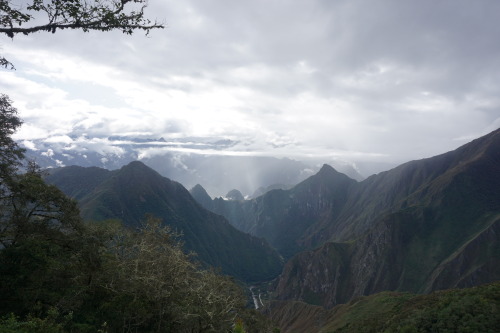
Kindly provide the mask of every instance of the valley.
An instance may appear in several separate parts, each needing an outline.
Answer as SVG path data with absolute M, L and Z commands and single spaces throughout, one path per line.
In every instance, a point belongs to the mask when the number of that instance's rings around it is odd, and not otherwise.
M 500 74 L 500 1 L 422 1 L 310 0 L 296 1 L 0 0 L 0 113 L 0 333 L 500 333 Z
M 227 199 L 211 198 L 201 185 L 197 185 L 189 192 L 180 184 L 163 177 L 142 163 L 135 161 L 113 172 L 98 168 L 68 167 L 52 169 L 45 180 L 56 185 L 69 196 L 78 200 L 82 215 L 87 220 L 119 219 L 131 227 L 135 227 L 146 213 L 161 217 L 165 224 L 180 232 L 187 250 L 195 251 L 202 263 L 221 268 L 222 272 L 245 282 L 263 282 L 272 280 L 269 300 L 262 301 L 254 286 L 249 288 L 253 306 L 267 311 L 269 305 L 283 307 L 300 302 L 328 310 L 366 296 L 388 291 L 425 294 L 449 288 L 468 288 L 498 281 L 500 276 L 500 129 L 453 151 L 427 159 L 410 162 L 357 182 L 326 164 L 316 174 L 288 189 L 272 189 L 253 199 L 245 199 L 236 191 Z M 271 316 L 278 323 L 284 320 L 277 312 Z

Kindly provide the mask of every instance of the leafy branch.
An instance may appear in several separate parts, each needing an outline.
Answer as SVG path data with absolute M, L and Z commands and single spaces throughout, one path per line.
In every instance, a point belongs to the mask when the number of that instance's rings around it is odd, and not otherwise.
M 18 34 L 29 34 L 42 31 L 54 33 L 59 29 L 80 29 L 86 32 L 93 31 L 101 31 L 120 30 L 125 34 L 131 35 L 135 30 L 144 30 L 147 36 L 152 29 L 162 29 L 166 26 L 162 23 L 145 18 L 145 10 L 148 5 L 148 0 L 32 0 L 25 8 L 21 5 L 5 0 L 0 0 L 0 34 L 4 34 L 11 38 Z M 15 69 L 11 62 L 0 55 L 0 66 L 9 69 Z

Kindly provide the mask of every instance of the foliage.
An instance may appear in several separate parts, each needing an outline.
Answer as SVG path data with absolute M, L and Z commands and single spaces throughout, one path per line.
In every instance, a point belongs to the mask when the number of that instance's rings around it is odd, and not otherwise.
M 230 278 L 222 276 L 211 270 L 201 270 L 182 249 L 172 233 L 156 219 L 149 217 L 138 231 L 123 228 L 118 222 L 111 221 L 82 227 L 77 241 L 70 232 L 60 229 L 28 228 L 25 235 L 0 251 L 0 293 L 4 297 L 0 311 L 0 315 L 15 314 L 2 322 L 5 327 L 32 327 L 28 325 L 45 323 L 54 331 L 94 332 L 105 325 L 106 331 L 177 332 L 231 332 L 236 315 L 244 310 L 245 300 L 241 290 Z M 56 309 L 60 316 L 50 316 L 52 309 Z
M 183 250 L 175 235 L 157 219 L 149 216 L 138 230 L 130 230 L 115 222 L 87 225 L 82 222 L 76 203 L 67 197 L 54 186 L 46 184 L 36 166 L 32 163 L 25 174 L 16 174 L 24 153 L 10 137 L 22 123 L 6 95 L 0 95 L 0 292 L 2 299 L 0 306 L 0 332 L 119 332 L 130 331 L 153 332 L 231 332 L 236 315 L 244 310 L 244 297 L 240 288 L 229 278 L 210 270 L 202 270 Z M 20 33 L 25 35 L 40 31 L 54 32 L 59 29 L 73 29 L 105 31 L 118 30 L 130 35 L 136 30 L 148 31 L 165 26 L 143 17 L 148 0 L 71 0 L 31 1 L 25 7 L 10 1 L 0 0 L 0 32 L 11 38 Z M 13 69 L 12 63 L 0 56 L 0 66 Z M 47 22 L 37 21 L 45 15 Z
M 2 224 L 0 230 L 0 242 L 5 248 L 14 245 L 22 238 L 33 238 L 35 234 L 38 237 L 42 236 L 46 238 L 52 238 L 54 233 L 61 233 L 68 236 L 82 228 L 78 209 L 75 202 L 67 197 L 53 185 L 47 185 L 43 180 L 40 173 L 35 169 L 29 168 L 25 174 L 14 176 L 9 185 L 9 192 L 3 197 L 1 214 Z
M 180 184 L 163 177 L 137 160 L 117 170 L 100 172 L 105 170 L 94 168 L 83 168 L 67 167 L 55 170 L 44 179 L 58 187 L 71 197 L 78 198 L 82 217 L 87 220 L 121 219 L 126 226 L 136 228 L 145 214 L 153 214 L 174 230 L 181 232 L 185 250 L 197 252 L 197 259 L 204 264 L 221 268 L 221 272 L 246 282 L 252 282 L 272 279 L 280 273 L 282 264 L 279 256 L 270 246 L 261 240 L 239 231 L 232 226 L 222 217 L 208 212 L 198 205 L 186 189 Z
M 497 332 L 500 325 L 500 282 L 470 288 L 445 290 L 423 295 L 387 291 L 372 295 L 359 297 L 346 304 L 338 305 L 330 309 L 294 301 L 272 301 L 268 309 L 269 315 L 279 323 L 281 329 L 292 332 L 299 331 L 314 333 L 356 333 L 435 332 Z
M 30 316 L 27 317 L 25 321 L 21 320 L 13 314 L 6 316 L 0 320 L 0 333 L 29 333 L 33 332 L 44 333 L 64 333 L 63 323 L 57 323 L 59 316 L 58 310 L 53 308 L 48 313 L 47 317 L 43 318 L 38 318 Z M 65 321 L 71 320 L 71 315 L 67 315 Z
M 180 332 L 193 330 L 197 332 L 219 332 L 230 331 L 235 316 L 238 310 L 244 307 L 244 299 L 240 289 L 227 277 L 221 276 L 210 270 L 201 270 L 182 249 L 181 245 L 168 227 L 162 226 L 159 220 L 149 216 L 137 232 L 117 225 L 94 225 L 95 234 L 108 239 L 103 249 L 104 259 L 103 270 L 94 283 L 101 296 L 106 294 L 106 303 L 96 300 L 91 301 L 98 304 L 99 311 L 110 327 L 122 327 L 127 330 L 152 331 L 156 332 L 171 331 Z
M 149 218 L 139 231 L 132 231 L 112 222 L 90 226 L 80 234 L 81 240 L 78 247 L 62 241 L 68 237 L 63 231 L 49 230 L 54 237 L 49 238 L 46 230 L 29 229 L 28 233 L 32 236 L 37 232 L 39 237 L 23 237 L 0 252 L 1 276 L 0 292 L 5 297 L 0 310 L 3 315 L 11 313 L 20 316 L 27 316 L 23 326 L 37 318 L 44 318 L 54 306 L 63 314 L 72 313 L 72 319 L 65 324 L 65 328 L 80 331 L 94 331 L 105 323 L 108 330 L 138 330 L 144 332 L 196 331 L 201 332 L 229 332 L 238 310 L 244 308 L 244 298 L 239 288 L 228 278 L 209 270 L 199 270 L 184 252 L 167 227 L 161 227 L 158 220 Z M 14 325 L 12 317 L 3 324 Z
M 3 106 L 0 113 L 2 146 L 0 152 L 0 159 L 4 165 L 0 179 L 2 191 L 0 202 L 0 296 L 0 332 L 120 332 L 129 331 L 152 332 L 232 332 L 235 319 L 240 314 L 248 317 L 242 290 L 231 279 L 212 270 L 202 269 L 195 262 L 192 255 L 184 252 L 176 234 L 151 215 L 135 230 L 125 227 L 116 221 L 88 224 L 82 222 L 77 205 L 54 186 L 45 183 L 36 165 L 29 163 L 25 174 L 16 174 L 16 167 L 21 163 L 22 153 L 10 136 L 21 123 L 6 96 L 2 96 Z
M 233 329 L 233 333 L 246 333 L 242 320 L 238 319 L 235 324 Z
M 16 142 L 11 137 L 14 132 L 21 126 L 22 122 L 17 115 L 17 109 L 12 106 L 12 102 L 8 96 L 4 94 L 0 94 L 0 181 L 2 184 L 2 188 L 0 190 L 4 190 L 3 184 L 11 177 L 19 165 L 22 158 L 24 150 L 18 146 Z M 0 196 L 2 196 L 3 192 L 0 192 Z
M 378 294 L 356 300 L 347 305 L 342 305 L 332 309 L 336 314 L 326 327 L 337 328 L 328 332 L 382 332 L 386 333 L 405 332 L 495 332 L 500 326 L 500 282 L 464 289 L 440 291 L 427 295 L 419 295 L 388 293 Z
M 54 33 L 58 29 L 81 29 L 86 32 L 92 30 L 106 31 L 117 29 L 127 34 L 132 34 L 134 30 L 141 29 L 148 32 L 152 29 L 163 28 L 163 25 L 144 18 L 144 11 L 147 6 L 147 0 L 104 0 L 96 1 L 74 0 L 53 0 L 49 1 L 33 0 L 24 9 L 20 3 L 16 4 L 10 1 L 0 1 L 0 32 L 12 38 L 18 33 L 27 34 L 39 31 L 46 31 Z M 28 27 L 25 26 L 35 20 L 35 13 L 43 13 L 47 20 L 44 24 L 33 25 Z M 126 10 L 129 5 L 130 11 Z
M 80 29 L 86 32 L 91 30 L 102 31 L 119 30 L 126 34 L 131 34 L 136 30 L 144 30 L 147 34 L 151 29 L 164 28 L 164 25 L 156 21 L 152 21 L 144 17 L 144 12 L 148 4 L 147 0 L 57 0 L 44 1 L 40 0 L 33 0 L 26 3 L 13 1 L 0 0 L 0 34 L 5 34 L 11 38 L 20 33 L 27 35 L 34 32 L 45 31 L 54 33 L 59 29 Z M 0 66 L 12 69 L 15 67 L 9 61 L 0 56 Z

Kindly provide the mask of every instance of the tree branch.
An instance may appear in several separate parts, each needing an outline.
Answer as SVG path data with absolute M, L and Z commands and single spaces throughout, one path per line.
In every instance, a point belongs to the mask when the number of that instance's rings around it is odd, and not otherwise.
M 4 68 L 12 70 L 15 70 L 15 68 L 13 64 L 9 61 L 3 57 L 0 56 L 0 67 L 4 67 Z
M 143 5 L 136 11 L 125 12 L 125 6 L 133 0 L 107 1 L 97 1 L 93 5 L 89 5 L 86 1 L 67 1 L 53 0 L 47 4 L 34 0 L 32 4 L 26 7 L 27 12 L 45 12 L 48 17 L 48 23 L 29 27 L 22 27 L 35 17 L 27 13 L 12 8 L 8 1 L 0 1 L 0 33 L 3 33 L 12 38 L 17 34 L 21 33 L 26 35 L 32 33 L 42 31 L 46 31 L 54 33 L 58 29 L 81 29 L 86 32 L 90 30 L 105 31 L 116 29 L 121 29 L 123 33 L 130 34 L 135 30 L 144 30 L 148 32 L 153 29 L 164 28 L 164 25 L 156 21 L 152 22 L 144 17 L 144 10 L 147 6 L 147 0 L 134 0 L 133 3 L 139 3 Z M 6 67 L 2 61 L 1 65 Z

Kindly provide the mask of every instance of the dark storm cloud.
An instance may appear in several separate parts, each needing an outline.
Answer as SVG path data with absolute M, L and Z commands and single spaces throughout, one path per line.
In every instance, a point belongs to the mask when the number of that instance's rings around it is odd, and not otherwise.
M 281 156 L 303 155 L 336 156 L 354 159 L 382 159 L 397 162 L 434 155 L 456 147 L 468 140 L 498 127 L 500 114 L 500 24 L 500 2 L 493 0 L 459 1 L 403 0 L 366 1 L 360 0 L 338 1 L 317 0 L 275 1 L 186 0 L 181 2 L 150 1 L 149 15 L 167 22 L 167 29 L 153 32 L 147 38 L 139 33 L 129 37 L 116 33 L 83 33 L 76 31 L 64 31 L 51 35 L 20 36 L 13 43 L 2 41 L 5 52 L 13 44 L 16 51 L 10 55 L 26 69 L 10 75 L 12 81 L 0 81 L 0 85 L 21 100 L 26 93 L 21 87 L 29 85 L 47 92 L 36 97 L 57 93 L 60 98 L 37 109 L 20 100 L 20 105 L 35 127 L 40 123 L 40 135 L 62 134 L 37 115 L 42 110 L 75 109 L 75 122 L 68 119 L 63 128 L 94 132 L 99 134 L 142 133 L 158 135 L 225 137 L 240 143 L 229 148 Z M 94 85 L 88 91 L 72 92 L 67 90 L 72 81 Z M 114 95 L 108 99 L 91 97 L 100 85 Z M 100 111 L 91 114 L 92 121 L 81 120 L 97 107 Z

